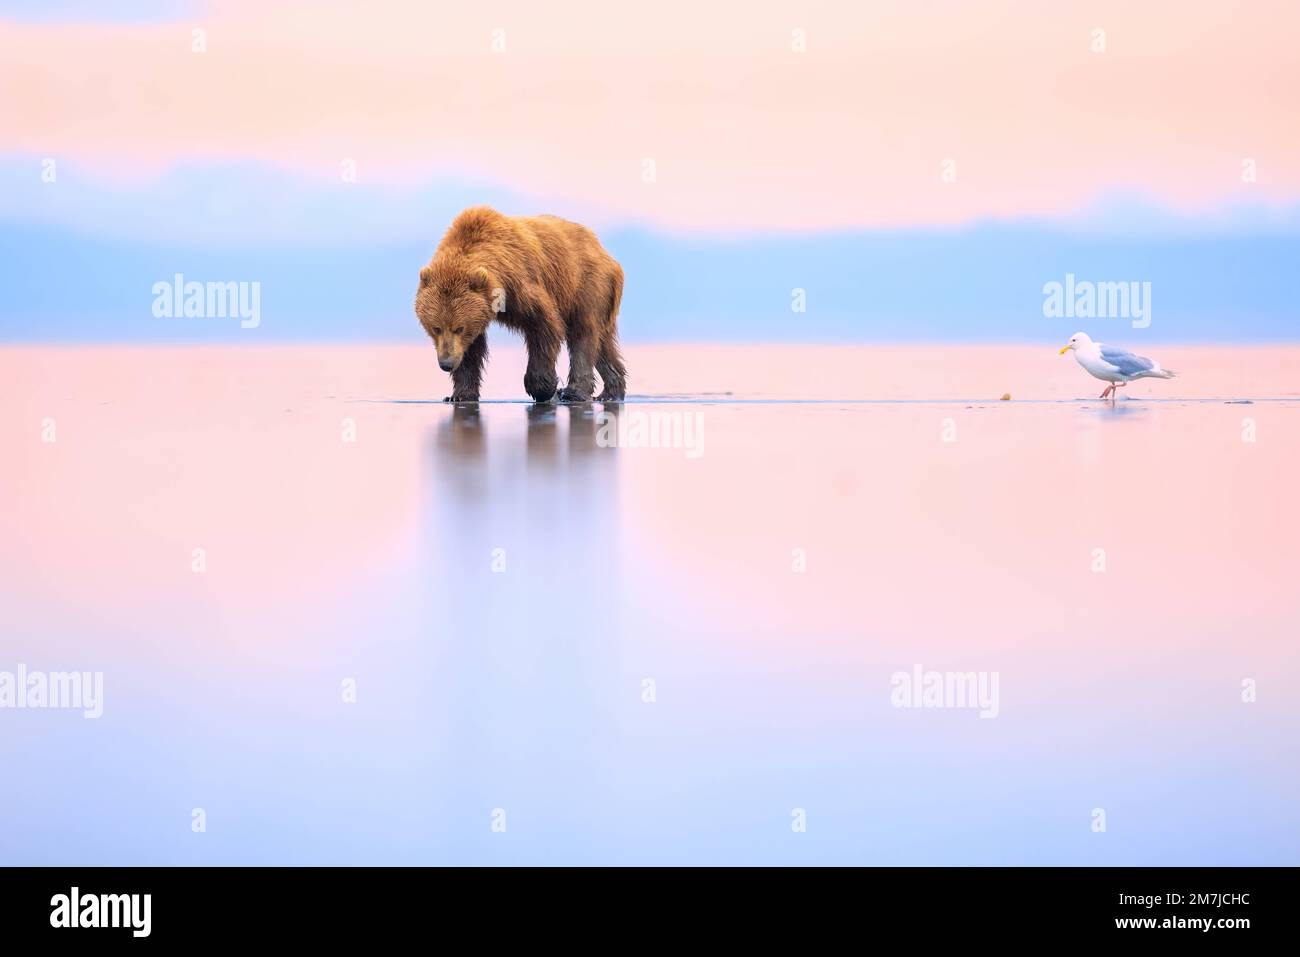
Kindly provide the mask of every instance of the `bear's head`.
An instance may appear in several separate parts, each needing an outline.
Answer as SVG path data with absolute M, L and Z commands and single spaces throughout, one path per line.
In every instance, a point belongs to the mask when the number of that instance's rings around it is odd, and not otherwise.
M 487 270 L 459 263 L 436 262 L 421 269 L 415 304 L 417 318 L 436 347 L 439 365 L 444 371 L 452 372 L 460 365 L 465 353 L 478 337 L 484 333 L 494 315 L 494 295 L 500 296 Z

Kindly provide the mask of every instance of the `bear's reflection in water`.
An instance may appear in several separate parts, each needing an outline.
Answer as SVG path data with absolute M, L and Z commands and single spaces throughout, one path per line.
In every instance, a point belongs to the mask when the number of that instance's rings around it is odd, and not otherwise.
M 524 782 L 541 789 L 598 789 L 596 756 L 608 745 L 606 723 L 592 720 L 628 691 L 607 679 L 621 670 L 619 534 L 619 450 L 597 445 L 599 404 L 545 405 L 528 406 L 455 406 L 435 428 L 426 464 L 422 542 L 428 586 L 421 598 L 422 632 L 437 651 L 430 681 L 447 785 L 436 813 L 467 820 L 481 818 L 485 807 L 506 806 Z
M 582 787 L 581 776 L 597 744 L 591 715 L 607 711 L 609 699 L 628 693 L 592 676 L 618 672 L 621 653 L 623 573 L 619 566 L 619 449 L 597 444 L 601 404 L 545 405 L 454 405 L 435 428 L 425 463 L 422 549 L 428 582 L 421 601 L 425 635 L 438 647 L 436 673 L 430 676 L 450 749 L 443 771 L 458 783 L 446 797 L 468 814 L 477 814 L 487 796 L 518 787 L 520 781 L 557 781 L 553 761 L 565 764 L 563 788 Z

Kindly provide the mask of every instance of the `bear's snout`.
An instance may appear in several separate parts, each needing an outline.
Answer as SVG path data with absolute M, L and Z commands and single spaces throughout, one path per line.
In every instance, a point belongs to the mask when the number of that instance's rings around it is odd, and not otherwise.
M 456 359 L 439 357 L 438 361 L 440 368 L 444 371 L 449 373 L 454 371 L 459 362 Z

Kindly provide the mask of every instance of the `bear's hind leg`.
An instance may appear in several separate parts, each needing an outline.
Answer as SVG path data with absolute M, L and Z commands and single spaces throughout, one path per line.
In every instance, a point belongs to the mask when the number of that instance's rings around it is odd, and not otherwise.
M 626 371 L 613 330 L 609 331 L 602 337 L 596 362 L 596 369 L 600 376 L 604 387 L 602 392 L 597 397 L 597 401 L 608 402 L 622 401 L 626 396 Z

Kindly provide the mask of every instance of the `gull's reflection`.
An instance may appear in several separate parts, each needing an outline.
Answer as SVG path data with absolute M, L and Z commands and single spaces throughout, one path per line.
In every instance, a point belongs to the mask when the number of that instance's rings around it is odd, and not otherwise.
M 1132 420 L 1160 411 L 1152 406 L 1134 401 L 1120 401 L 1116 402 L 1104 403 L 1099 406 L 1090 405 L 1084 406 L 1090 414 L 1097 418 L 1109 420 Z

